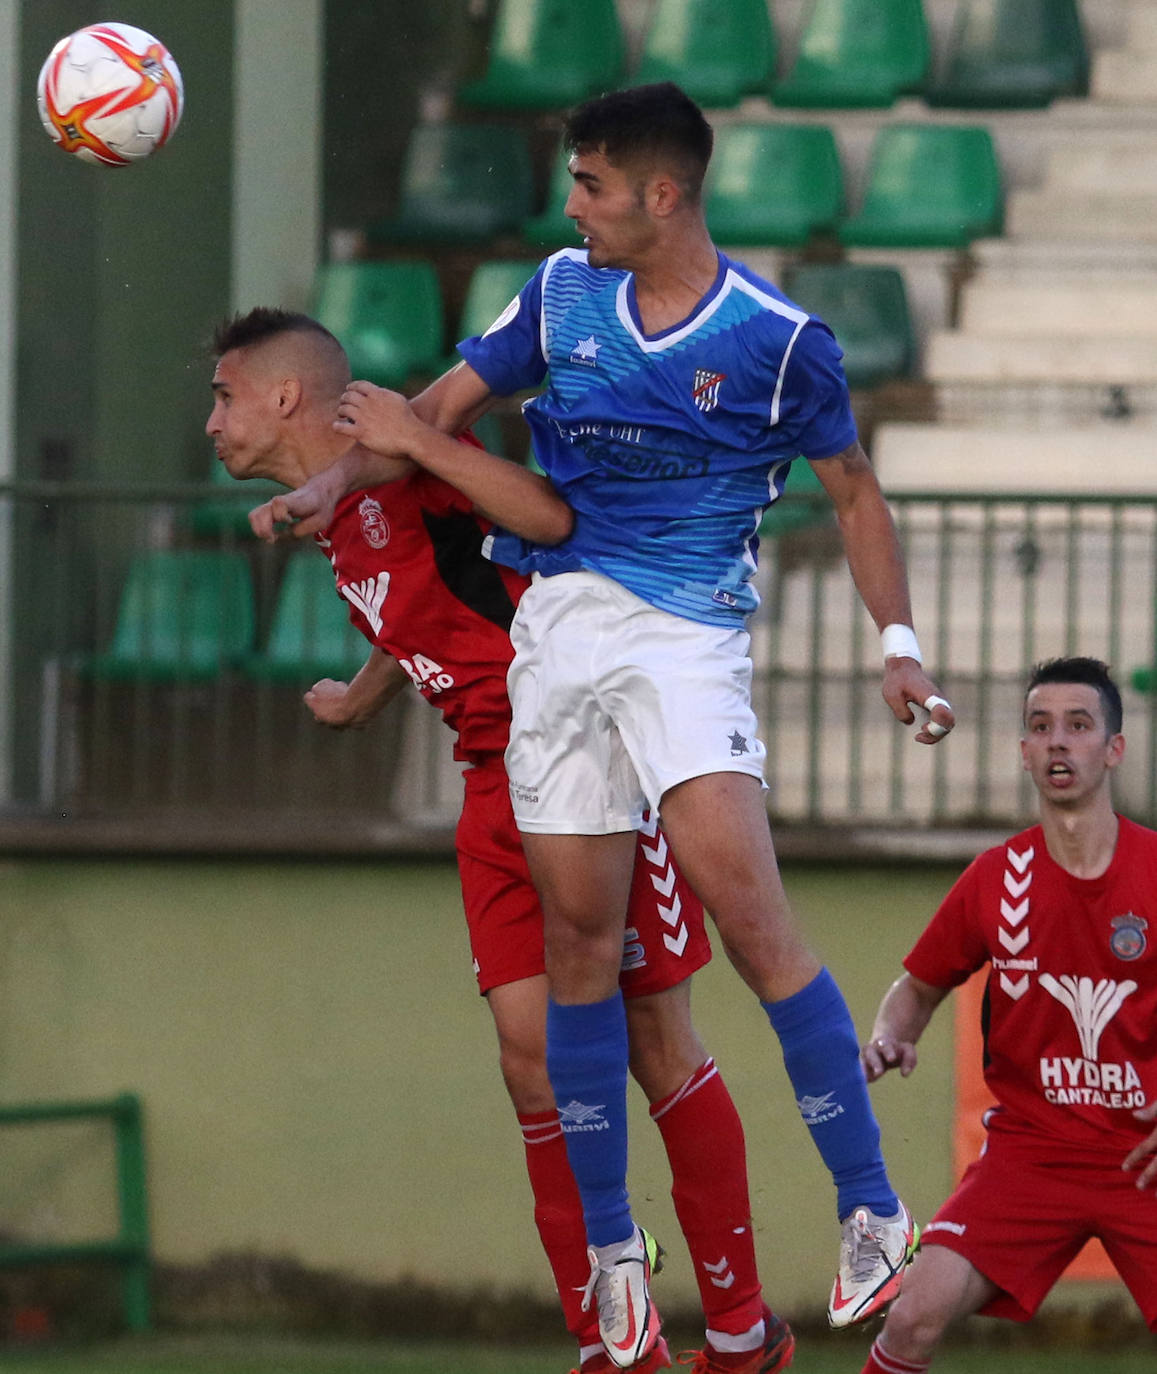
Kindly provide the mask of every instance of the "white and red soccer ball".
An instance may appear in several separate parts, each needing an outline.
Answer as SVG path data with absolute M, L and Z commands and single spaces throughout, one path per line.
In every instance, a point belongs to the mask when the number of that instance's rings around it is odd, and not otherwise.
M 61 149 L 86 162 L 121 167 L 142 160 L 164 145 L 176 128 L 183 109 L 183 84 L 178 66 L 162 42 L 143 30 L 123 23 L 101 23 L 85 27 L 57 42 L 40 70 L 37 89 L 38 108 L 42 123 Z

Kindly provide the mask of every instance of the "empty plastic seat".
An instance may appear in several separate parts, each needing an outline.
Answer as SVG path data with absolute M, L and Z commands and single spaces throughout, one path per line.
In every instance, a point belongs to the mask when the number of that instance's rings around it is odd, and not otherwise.
M 768 94 L 775 78 L 776 42 L 766 0 L 659 0 L 644 36 L 641 61 L 632 81 L 637 84 L 672 80 L 703 107 L 733 106 L 746 94 Z
M 444 322 L 440 285 L 432 263 L 425 261 L 394 262 L 358 261 L 323 265 L 316 276 L 313 313 L 345 345 L 354 377 L 398 389 L 412 374 L 437 371 L 444 354 Z
M 843 365 L 850 386 L 860 388 L 873 387 L 885 381 L 910 375 L 915 360 L 915 345 L 903 276 L 895 267 L 857 264 L 801 264 L 785 270 L 782 288 L 798 305 L 821 318 L 832 330 L 844 353 Z
M 965 108 L 1043 108 L 1059 97 L 1083 96 L 1088 93 L 1089 57 L 1076 0 L 959 0 L 942 70 L 926 92 L 931 105 Z
M 408 142 L 401 175 L 398 210 L 394 218 L 369 226 L 368 237 L 375 243 L 477 243 L 518 228 L 531 210 L 533 191 L 532 164 L 526 135 L 518 128 L 492 123 L 463 124 L 450 122 L 415 126 Z
M 774 101 L 780 105 L 815 107 L 888 107 L 902 94 L 918 92 L 926 80 L 930 57 L 929 38 L 921 0 L 813 0 L 804 25 L 798 54 L 788 74 L 775 86 Z
M 560 148 L 554 161 L 545 207 L 542 212 L 529 217 L 522 223 L 521 232 L 525 242 L 542 248 L 555 249 L 566 246 L 579 247 L 579 241 L 574 222 L 564 213 L 573 182 L 569 169 L 569 154 L 565 148 Z
M 559 109 L 616 86 L 622 74 L 625 48 L 614 0 L 501 0 L 490 37 L 488 64 L 484 76 L 458 90 L 458 98 L 464 104 L 490 109 Z
M 844 197 L 841 165 L 834 136 L 830 128 L 818 125 L 760 123 L 725 125 L 719 129 L 706 192 L 705 213 L 713 239 L 724 244 L 796 246 L 804 244 L 815 232 L 834 231 L 842 214 Z
M 275 482 L 258 479 L 239 481 L 231 477 L 223 463 L 214 460 L 208 477 L 212 486 L 220 490 L 220 495 L 200 503 L 193 508 L 191 523 L 193 533 L 200 537 L 207 538 L 228 534 L 236 536 L 252 536 L 247 516 L 250 510 L 285 489 Z
M 538 267 L 538 261 L 527 259 L 495 259 L 479 264 L 471 276 L 457 330 L 458 338 L 466 338 L 485 332 L 524 286 Z
M 252 583 L 248 563 L 242 553 L 209 551 L 157 551 L 136 555 L 130 564 L 110 647 L 85 665 L 90 674 L 107 679 L 134 679 L 160 682 L 208 680 L 240 662 L 253 648 L 255 622 Z
M 1001 233 L 1003 210 L 1000 172 L 995 146 L 987 128 L 977 127 L 897 124 L 879 130 L 869 156 L 866 193 L 860 211 L 840 227 L 840 237 L 847 245 L 902 247 L 964 247 L 975 238 Z
M 336 592 L 334 573 L 328 560 L 312 549 L 289 557 L 278 593 L 265 651 L 246 660 L 246 673 L 260 679 L 308 686 L 323 676 L 347 681 L 359 670 L 370 652 L 370 644 L 349 621 L 347 608 Z

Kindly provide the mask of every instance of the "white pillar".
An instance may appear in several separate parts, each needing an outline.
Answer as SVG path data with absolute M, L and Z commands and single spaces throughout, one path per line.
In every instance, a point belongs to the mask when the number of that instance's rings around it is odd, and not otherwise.
M 232 305 L 237 311 L 260 305 L 305 309 L 321 248 L 321 149 L 323 116 L 324 0 L 236 0 L 235 14 L 232 255 Z
M 17 303 L 16 178 L 18 140 L 13 133 L 19 126 L 17 97 L 27 95 L 19 74 L 19 0 L 0 0 L 0 127 L 10 135 L 0 139 L 0 482 L 14 479 L 16 468 L 15 443 L 15 350 Z M 4 500 L 0 504 L 0 806 L 11 800 L 12 774 L 9 706 L 13 685 L 12 632 L 12 504 Z

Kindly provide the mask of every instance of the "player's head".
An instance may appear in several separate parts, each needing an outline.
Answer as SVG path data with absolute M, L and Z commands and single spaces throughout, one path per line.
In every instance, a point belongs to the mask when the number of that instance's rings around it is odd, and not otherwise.
M 340 396 L 351 378 L 348 360 L 340 342 L 321 324 L 307 315 L 268 307 L 258 307 L 220 323 L 214 334 L 211 349 L 217 360 L 213 378 L 214 406 L 205 427 L 221 459 L 233 477 L 278 476 L 278 456 L 291 434 L 329 437 L 326 431 Z
M 673 83 L 664 82 L 612 92 L 581 104 L 568 115 L 564 124 L 564 146 L 570 153 L 601 152 L 612 165 L 644 176 L 660 168 L 678 178 L 686 199 L 698 202 L 713 146 L 713 131 L 698 105 Z
M 588 101 L 571 112 L 565 121 L 563 138 L 576 184 L 566 208 L 586 240 L 593 266 L 632 266 L 639 250 L 651 247 L 662 225 L 692 213 L 700 221 L 702 187 L 713 144 L 712 130 L 698 106 L 671 82 L 616 91 Z
M 1124 750 L 1121 695 L 1105 663 L 1090 657 L 1063 657 L 1040 662 L 1030 673 L 1023 701 L 1022 761 L 1044 800 L 1069 809 L 1106 787 L 1112 770 L 1120 763 Z

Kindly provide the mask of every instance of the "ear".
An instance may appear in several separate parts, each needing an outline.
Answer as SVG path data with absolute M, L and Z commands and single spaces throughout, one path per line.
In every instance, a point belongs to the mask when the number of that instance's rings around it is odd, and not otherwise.
M 1030 763 L 1028 757 L 1026 741 L 1022 736 L 1019 742 L 1021 757 L 1021 762 L 1023 771 L 1030 771 Z
M 1110 769 L 1116 768 L 1122 761 L 1125 749 L 1125 737 L 1119 733 L 1109 737 L 1106 747 L 1106 766 Z
M 295 376 L 289 376 L 282 379 L 277 390 L 277 409 L 279 417 L 283 419 L 289 418 L 300 405 L 303 394 L 303 388 L 300 379 Z
M 653 215 L 660 218 L 667 218 L 685 202 L 682 189 L 672 177 L 660 174 L 654 177 L 647 186 L 646 197 L 648 208 Z

